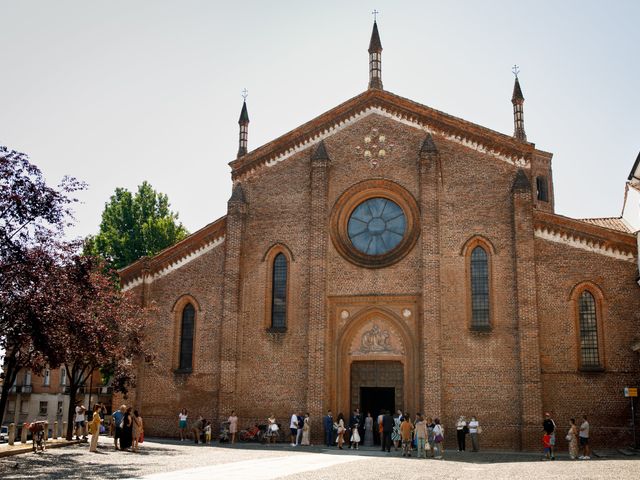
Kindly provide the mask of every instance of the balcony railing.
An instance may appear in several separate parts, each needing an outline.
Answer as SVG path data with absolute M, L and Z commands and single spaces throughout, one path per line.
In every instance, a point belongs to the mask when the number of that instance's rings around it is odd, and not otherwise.
M 10 388 L 9 393 L 10 394 L 16 394 L 20 393 L 24 394 L 28 394 L 32 393 L 33 387 L 32 389 L 32 385 L 15 385 Z

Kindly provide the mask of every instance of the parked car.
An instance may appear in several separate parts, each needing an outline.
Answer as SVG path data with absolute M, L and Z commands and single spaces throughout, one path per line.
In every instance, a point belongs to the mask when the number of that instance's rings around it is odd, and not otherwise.
M 7 442 L 8 440 L 8 426 L 1 426 L 0 429 L 0 443 Z

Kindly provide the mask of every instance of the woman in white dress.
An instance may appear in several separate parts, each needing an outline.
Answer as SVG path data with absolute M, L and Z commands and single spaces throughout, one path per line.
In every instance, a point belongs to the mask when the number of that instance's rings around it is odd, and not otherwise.
M 305 416 L 303 424 L 303 432 L 302 436 L 301 445 L 305 446 L 309 446 L 310 444 L 310 422 L 309 413 L 306 413 Z
M 357 423 L 353 425 L 350 439 L 351 445 L 350 449 L 351 448 L 359 449 L 359 444 L 361 440 L 358 430 L 358 425 Z

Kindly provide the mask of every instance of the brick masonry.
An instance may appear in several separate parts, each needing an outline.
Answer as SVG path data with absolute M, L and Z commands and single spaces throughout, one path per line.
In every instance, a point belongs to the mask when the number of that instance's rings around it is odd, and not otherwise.
M 131 397 L 144 416 L 149 435 L 177 436 L 177 413 L 182 406 L 219 423 L 235 408 L 242 426 L 263 422 L 272 413 L 284 424 L 294 411 L 309 411 L 315 421 L 313 435 L 318 440 L 320 416 L 326 410 L 349 412 L 357 389 L 351 369 L 354 360 L 397 362 L 402 366 L 402 397 L 396 403 L 411 412 L 420 411 L 440 417 L 450 433 L 459 414 L 477 415 L 484 427 L 483 446 L 512 449 L 538 449 L 543 411 L 552 411 L 563 433 L 570 417 L 586 413 L 592 418 L 594 442 L 625 443 L 630 439 L 628 401 L 622 397 L 622 388 L 638 381 L 638 358 L 629 345 L 640 329 L 640 299 L 636 264 L 534 237 L 538 212 L 554 212 L 550 155 L 523 144 L 528 164 L 521 167 L 531 183 L 540 174 L 549 180 L 549 202 L 537 202 L 534 188 L 513 188 L 518 166 L 433 131 L 437 153 L 419 154 L 427 131 L 374 112 L 324 138 L 328 159 L 311 161 L 317 142 L 280 162 L 234 177 L 245 193 L 242 201 L 230 202 L 224 243 L 147 285 L 144 297 L 158 307 L 158 316 L 147 331 L 159 358 L 153 366 L 141 365 L 138 387 Z M 371 179 L 386 179 L 409 193 L 419 205 L 418 240 L 401 260 L 384 268 L 359 267 L 342 256 L 331 241 L 330 220 L 335 203 L 348 188 Z M 579 345 L 573 288 L 589 281 L 601 291 L 600 318 L 604 371 L 586 373 L 578 368 Z M 491 330 L 485 333 L 470 330 L 468 246 L 482 241 L 490 255 Z M 272 249 L 288 252 L 287 332 L 268 332 Z M 189 301 L 197 307 L 193 372 L 176 372 L 181 309 Z M 366 322 L 375 322 L 392 332 L 399 349 L 365 353 L 354 351 Z M 374 169 L 363 153 L 373 130 L 386 138 L 386 152 Z M 590 225 L 589 238 L 633 248 L 634 238 Z M 578 222 L 553 215 L 553 221 L 582 235 Z M 464 123 L 459 128 L 475 129 L 474 135 L 498 135 Z M 511 149 L 520 148 L 511 140 L 498 138 Z

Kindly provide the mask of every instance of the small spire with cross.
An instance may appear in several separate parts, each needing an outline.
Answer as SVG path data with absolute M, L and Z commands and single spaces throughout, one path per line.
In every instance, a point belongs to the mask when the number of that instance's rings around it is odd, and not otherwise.
M 245 102 L 248 96 L 248 91 L 245 87 L 242 91 L 241 96 Z
M 372 11 L 372 15 L 374 16 L 374 24 L 377 20 L 377 14 L 381 13 L 375 9 Z
M 512 100 L 514 115 L 514 137 L 521 141 L 526 141 L 526 135 L 524 127 L 524 117 L 523 108 L 524 98 L 519 81 L 518 75 L 520 71 L 519 67 L 513 64 L 512 71 L 515 77 L 513 92 L 511 102 Z
M 242 91 L 241 95 L 243 99 L 243 103 L 241 112 L 240 117 L 238 122 L 240 126 L 239 139 L 239 148 L 237 156 L 240 157 L 246 154 L 248 149 L 248 133 L 249 119 L 246 101 L 248 95 L 248 91 L 245 87 Z
M 374 23 L 372 33 L 368 50 L 369 54 L 369 88 L 382 89 L 381 70 L 381 61 L 382 47 L 378 30 L 377 22 L 376 22 L 378 11 L 374 9 L 372 13 L 374 16 Z
M 517 80 L 520 69 L 519 70 L 519 66 L 514 64 L 513 68 L 512 66 L 512 71 L 516 78 Z

